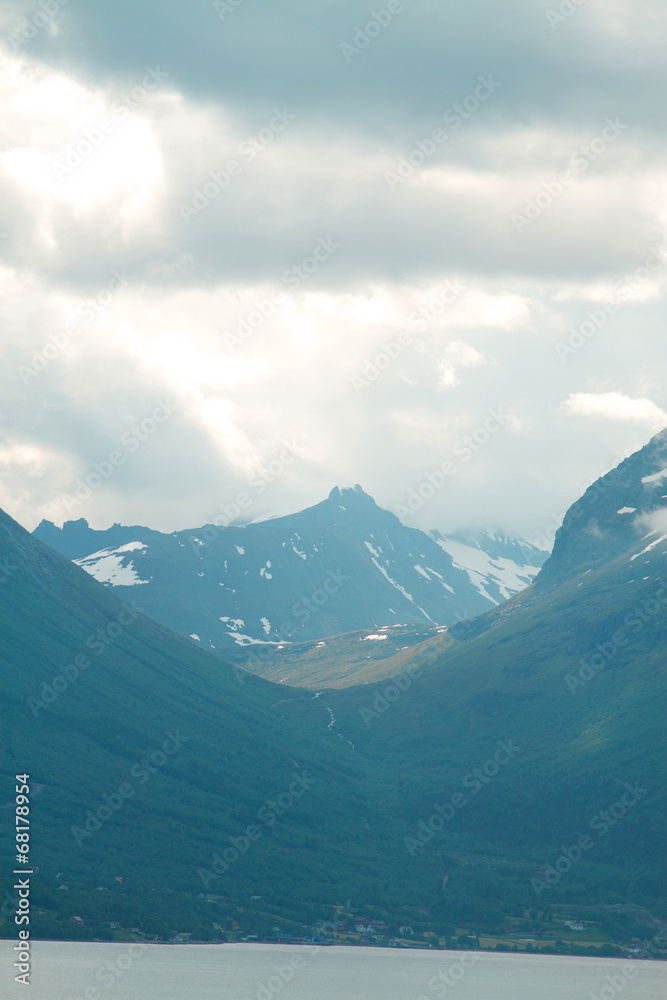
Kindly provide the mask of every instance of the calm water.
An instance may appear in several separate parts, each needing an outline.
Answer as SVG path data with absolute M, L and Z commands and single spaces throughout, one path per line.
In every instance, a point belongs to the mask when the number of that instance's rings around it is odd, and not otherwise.
M 455 1000 L 604 1000 L 664 1000 L 667 995 L 667 963 L 482 953 L 438 952 L 339 947 L 320 948 L 262 945 L 178 946 L 34 942 L 33 951 L 30 988 L 13 982 L 13 941 L 0 941 L 0 995 L 7 1000 L 164 1000 L 437 1000 L 443 996 Z

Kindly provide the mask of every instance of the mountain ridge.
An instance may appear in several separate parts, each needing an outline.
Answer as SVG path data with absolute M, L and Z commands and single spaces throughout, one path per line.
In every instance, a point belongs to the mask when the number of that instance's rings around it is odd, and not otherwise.
M 526 544 L 484 536 L 497 558 L 487 552 L 484 565 L 472 569 L 465 562 L 479 560 L 482 548 L 461 540 L 438 538 L 402 524 L 394 514 L 382 508 L 358 486 L 347 488 L 334 487 L 326 499 L 302 511 L 247 524 L 211 525 L 167 534 L 139 526 L 114 525 L 105 531 L 92 530 L 84 519 L 66 522 L 61 529 L 43 520 L 33 534 L 86 569 L 126 599 L 133 597 L 157 620 L 217 653 L 238 653 L 240 648 L 265 643 L 299 642 L 389 624 L 447 624 L 483 612 L 531 581 L 545 555 Z M 515 555 L 517 562 L 500 553 L 503 545 Z M 446 547 L 455 546 L 454 559 Z

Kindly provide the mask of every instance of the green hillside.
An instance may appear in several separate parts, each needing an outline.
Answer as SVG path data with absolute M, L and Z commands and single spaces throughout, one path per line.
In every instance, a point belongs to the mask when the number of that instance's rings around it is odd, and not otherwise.
M 40 867 L 45 915 L 36 924 L 45 934 L 81 933 L 62 924 L 68 913 L 56 888 L 57 876 L 83 894 L 77 908 L 87 908 L 89 936 L 111 911 L 97 885 L 122 892 L 124 919 L 148 928 L 151 910 L 160 912 L 159 927 L 210 929 L 205 895 L 255 914 L 247 920 L 264 934 L 277 921 L 304 925 L 345 905 L 397 924 L 409 920 L 449 936 L 458 925 L 490 933 L 533 908 L 546 920 L 555 904 L 631 904 L 667 918 L 661 862 L 665 779 L 664 673 L 667 649 L 663 471 L 667 466 L 665 434 L 587 492 L 566 518 L 549 561 L 533 586 L 492 612 L 403 652 L 392 678 L 343 690 L 311 691 L 274 684 L 213 658 L 130 608 L 81 570 L 37 541 L 3 513 L 0 517 L 0 594 L 2 727 L 0 761 L 4 814 L 13 823 L 14 774 L 31 773 L 31 861 Z M 3 872 L 11 871 L 13 833 L 2 837 Z M 627 922 L 612 932 L 627 934 Z

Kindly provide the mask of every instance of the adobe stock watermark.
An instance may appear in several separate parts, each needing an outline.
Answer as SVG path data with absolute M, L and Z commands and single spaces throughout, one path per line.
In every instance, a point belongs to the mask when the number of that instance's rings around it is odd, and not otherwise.
M 396 337 L 384 342 L 379 350 L 371 358 L 367 358 L 360 374 L 352 375 L 351 384 L 357 394 L 377 380 L 403 353 L 405 349 L 414 346 L 415 335 L 408 330 L 402 330 Z M 419 333 L 426 331 L 429 325 L 434 322 L 446 312 L 447 307 L 454 303 L 464 290 L 463 286 L 456 281 L 447 280 L 438 291 L 426 304 L 411 314 L 407 321 Z
M 412 150 L 399 160 L 395 171 L 385 171 L 384 177 L 391 192 L 395 191 L 399 185 L 408 180 L 440 146 L 447 142 L 450 135 L 440 127 L 435 127 L 428 136 L 416 141 Z M 462 102 L 455 104 L 447 109 L 442 116 L 443 121 L 455 132 L 479 109 L 481 105 L 501 87 L 501 82 L 493 79 L 492 73 L 487 76 L 478 76 L 478 83 L 473 92 L 464 98 Z
M 539 879 L 535 877 L 531 879 L 531 886 L 539 899 L 543 892 L 549 889 L 559 882 L 564 874 L 568 873 L 574 865 L 581 861 L 585 854 L 597 845 L 589 834 L 581 834 L 574 845 L 561 847 L 562 853 L 553 865 L 546 866 L 542 872 L 543 878 Z M 613 827 L 617 825 L 648 791 L 637 782 L 635 784 L 625 783 L 625 789 L 618 799 L 607 808 L 595 814 L 589 822 L 589 828 L 597 833 L 599 838 L 605 837 Z
M 562 0 L 556 10 L 550 8 L 544 11 L 548 23 L 553 32 L 561 24 L 565 22 L 581 8 L 588 0 Z
M 81 652 L 74 657 L 71 663 L 63 665 L 50 682 L 43 682 L 40 692 L 40 698 L 28 697 L 26 700 L 33 717 L 37 718 L 40 712 L 47 709 L 81 674 L 91 666 L 93 662 L 87 653 Z M 99 628 L 87 638 L 85 645 L 86 650 L 98 657 L 104 654 L 137 618 L 140 612 L 123 602 L 122 609 L 115 618 L 103 628 Z
M 345 61 L 349 65 L 354 57 L 366 49 L 371 43 L 376 38 L 388 27 L 396 16 L 404 12 L 404 8 L 401 0 L 389 0 L 386 7 L 379 10 L 372 9 L 369 13 L 369 20 L 363 25 L 357 25 L 351 42 L 339 42 L 339 47 Z
M 591 485 L 583 483 L 579 491 L 582 495 L 568 510 L 562 520 L 553 512 L 551 523 L 535 535 L 532 544 L 539 548 L 551 550 L 557 533 L 561 529 L 566 530 L 574 525 L 575 521 L 588 513 L 586 504 L 593 505 L 613 487 L 621 474 L 619 465 L 602 478 Z M 630 456 L 617 451 L 614 455 L 620 464 Z
M 304 454 L 303 449 L 294 441 L 288 444 L 284 444 L 277 456 L 261 467 L 248 478 L 248 490 L 240 490 L 229 503 L 221 503 L 218 508 L 220 513 L 216 515 L 212 523 L 206 525 L 197 535 L 190 538 L 191 547 L 196 552 L 202 547 L 212 543 L 221 533 L 223 529 L 231 525 L 244 515 L 246 517 L 257 498 L 263 495 L 269 486 L 276 482 L 293 463 Z
M 42 372 L 60 353 L 66 349 L 72 339 L 81 333 L 81 326 L 75 322 L 70 322 L 51 336 L 39 351 L 33 351 L 30 367 L 22 365 L 18 367 L 18 372 L 24 384 Z M 86 324 L 93 320 L 110 305 L 120 290 L 128 286 L 133 276 L 126 274 L 126 270 L 123 266 L 120 270 L 114 269 L 106 285 L 97 291 L 94 297 L 86 299 L 76 310 L 76 315 Z
M 78 139 L 66 146 L 62 157 L 51 160 L 51 167 L 55 176 L 59 181 L 68 178 L 98 149 L 102 146 L 108 136 L 115 132 L 116 124 L 112 118 L 103 117 L 91 128 L 82 130 Z M 158 66 L 154 68 L 147 66 L 141 84 L 133 87 L 129 94 L 124 94 L 119 100 L 114 102 L 111 115 L 123 119 L 142 104 L 151 93 L 156 91 L 170 74 Z
M 220 20 L 223 21 L 230 14 L 234 12 L 237 8 L 241 6 L 244 0 L 213 0 L 212 6 Z
M 622 971 L 619 970 L 612 975 L 605 975 L 606 985 L 596 993 L 591 991 L 589 1000 L 612 1000 L 625 989 L 625 987 L 637 976 L 637 970 L 633 965 L 622 965 Z
M 667 583 L 659 577 L 659 586 L 651 597 L 644 601 L 641 606 L 637 604 L 625 615 L 622 626 L 618 627 L 605 642 L 596 644 L 595 651 L 579 659 L 580 667 L 576 675 L 568 673 L 564 679 L 569 691 L 573 695 L 601 672 L 620 650 L 628 646 L 630 642 L 629 634 L 636 635 L 642 631 L 646 624 L 652 621 L 664 610 L 667 603 Z
M 450 963 L 446 970 L 440 972 L 429 980 L 428 985 L 429 991 L 439 997 L 446 997 L 449 991 L 463 980 L 466 974 L 475 964 L 481 960 L 481 955 L 476 951 L 462 953 L 456 960 Z M 432 1000 L 430 996 L 423 995 L 417 1000 Z
M 86 810 L 83 826 L 72 825 L 71 832 L 79 847 L 96 832 L 123 807 L 127 800 L 134 797 L 136 790 L 134 784 L 141 786 L 146 784 L 183 746 L 191 737 L 181 735 L 179 728 L 175 732 L 165 731 L 165 740 L 161 743 L 161 748 L 142 758 L 130 768 L 129 775 L 136 782 L 125 781 L 120 783 L 114 792 L 101 794 L 102 803 L 93 810 Z
M 404 842 L 409 854 L 414 857 L 417 852 L 433 839 L 435 835 L 443 829 L 446 822 L 450 822 L 458 812 L 466 806 L 471 799 L 458 791 L 453 793 L 445 803 L 434 804 L 434 811 L 428 820 L 419 819 L 415 837 L 405 836 Z M 501 767 L 509 763 L 522 748 L 516 747 L 510 737 L 509 742 L 499 740 L 494 754 L 481 767 L 473 769 L 465 775 L 461 782 L 464 788 L 470 791 L 471 797 L 477 796 L 484 786 L 490 783 L 498 774 Z
M 94 462 L 92 470 L 84 476 L 77 479 L 73 494 L 64 494 L 61 498 L 69 513 L 92 496 L 93 492 L 99 489 L 110 480 L 117 468 L 125 464 L 128 455 L 136 453 L 178 409 L 178 404 L 156 398 L 156 405 L 149 415 L 131 425 L 129 429 L 121 434 L 119 443 L 120 447 L 111 451 L 101 462 Z
M 523 213 L 511 213 L 511 220 L 516 232 L 520 233 L 539 219 L 550 206 L 567 191 L 576 178 L 584 172 L 604 154 L 623 132 L 629 128 L 628 124 L 622 123 L 618 117 L 613 119 L 607 118 L 599 135 L 590 140 L 588 144 L 577 149 L 570 155 L 568 168 L 559 172 L 557 176 L 544 182 L 540 191 L 531 199 L 527 199 L 523 208 Z
M 4 557 L 0 559 L 0 585 L 8 581 L 13 574 L 18 570 L 18 566 L 10 562 L 8 558 Z
M 213 854 L 213 862 L 210 870 L 199 866 L 198 874 L 206 890 L 223 875 L 244 855 L 250 850 L 251 845 L 261 839 L 265 828 L 270 828 L 316 783 L 316 779 L 309 777 L 304 770 L 302 773 L 294 772 L 288 789 L 278 795 L 275 800 L 269 800 L 256 811 L 257 822 L 248 825 L 240 837 L 229 836 L 230 846 L 224 849 L 221 856 L 217 851 Z
M 66 6 L 71 0 L 39 0 L 38 9 L 28 17 L 23 17 L 19 26 L 8 35 L 8 40 L 14 52 L 18 52 L 20 48 L 35 37 L 41 30 L 52 22 L 59 12 L 61 7 Z
M 295 954 L 282 966 L 273 966 L 274 975 L 268 977 L 264 982 L 256 980 L 256 990 L 254 994 L 254 1000 L 271 1000 L 280 993 L 284 986 L 292 980 L 295 973 L 304 968 L 306 964 L 305 958 L 300 954 Z M 320 950 L 320 946 L 315 945 L 310 948 L 310 955 L 317 954 Z
M 619 308 L 630 302 L 635 291 L 651 279 L 654 273 L 666 264 L 665 255 L 661 249 L 652 249 L 644 263 L 633 272 L 614 282 L 614 286 L 617 296 L 605 302 L 598 308 L 586 310 L 586 319 L 577 327 L 572 327 L 567 342 L 556 342 L 554 348 L 560 360 L 564 361 L 583 347 L 605 326 L 610 316 L 614 315 Z
M 435 660 L 441 654 L 439 637 L 434 640 L 433 645 L 419 653 L 408 669 L 399 675 L 388 678 L 387 687 L 382 691 L 374 691 L 374 696 L 370 706 L 363 706 L 358 710 L 367 729 L 373 720 L 380 718 L 388 712 L 392 707 L 412 685 L 413 681 L 422 677 L 422 668 Z
M 266 148 L 297 118 L 284 107 L 282 109 L 274 108 L 272 116 L 266 126 L 253 136 L 249 136 L 238 145 L 238 158 L 232 158 L 219 170 L 209 172 L 208 177 L 200 187 L 194 189 L 190 203 L 180 202 L 179 211 L 183 220 L 189 223 L 193 217 L 197 217 L 224 191 L 228 189 L 234 177 L 238 177 L 242 172 L 244 165 L 239 157 L 244 157 L 247 163 L 252 162 L 262 150 Z
M 131 970 L 135 962 L 140 958 L 145 957 L 149 949 L 149 945 L 143 942 L 133 942 L 120 954 L 113 959 L 109 959 L 96 970 L 95 977 L 96 981 L 104 985 L 106 989 L 115 985 L 125 974 Z M 78 1000 L 102 1000 L 103 995 L 96 986 L 89 986 Z M 71 996 L 68 1000 L 75 1000 Z
M 300 261 L 284 271 L 281 277 L 282 288 L 273 289 L 266 298 L 253 302 L 253 308 L 238 322 L 234 334 L 225 334 L 225 343 L 233 351 L 252 337 L 268 318 L 273 316 L 277 307 L 284 305 L 287 300 L 283 289 L 296 291 L 317 272 L 322 265 L 328 261 L 335 251 L 341 247 L 341 243 L 335 240 L 331 235 L 319 237 L 311 252 Z
M 376 691 L 370 707 L 362 706 L 359 711 L 367 729 L 372 721 L 379 718 L 389 710 L 412 685 L 414 679 L 422 677 L 422 667 L 418 664 L 412 664 L 404 673 L 391 678 L 390 682 L 383 692 Z
M 419 510 L 459 472 L 459 467 L 452 459 L 445 459 L 439 467 L 427 473 L 422 481 L 415 487 L 408 489 L 405 504 L 398 503 L 393 506 L 394 513 L 399 517 L 407 516 Z M 464 463 L 468 462 L 488 443 L 490 439 L 504 427 L 509 418 L 500 405 L 495 409 L 489 409 L 488 414 L 481 425 L 455 443 L 452 450 L 454 455 Z
M 279 642 L 285 643 L 292 642 L 295 629 L 306 624 L 327 604 L 331 596 L 337 593 L 351 578 L 339 568 L 337 571 L 329 570 L 321 581 L 321 585 L 309 595 L 301 597 L 291 608 L 292 619 L 287 619 L 280 624 L 274 634 L 279 636 Z M 233 666 L 238 682 L 242 685 L 253 668 L 259 668 L 272 659 L 276 640 L 253 646 L 251 653 L 243 668 Z

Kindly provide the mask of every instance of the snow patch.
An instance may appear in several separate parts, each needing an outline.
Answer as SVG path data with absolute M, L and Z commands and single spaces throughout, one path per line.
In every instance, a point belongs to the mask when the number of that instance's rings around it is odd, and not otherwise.
M 132 560 L 124 564 L 125 553 L 145 550 L 148 546 L 137 541 L 128 543 L 116 549 L 107 548 L 73 561 L 101 583 L 116 586 L 129 586 L 147 584 L 151 581 L 141 579 L 135 570 Z
M 641 482 L 644 484 L 649 483 L 656 482 L 663 478 L 667 477 L 667 468 L 666 468 L 654 474 L 648 476 L 642 477 Z
M 385 640 L 388 638 L 387 635 L 371 634 L 364 637 L 362 641 L 373 640 Z
M 660 537 L 647 545 L 641 552 L 637 553 L 630 558 L 630 562 L 631 561 L 650 551 L 658 545 L 667 539 L 667 534 L 665 534 Z
M 235 546 L 235 547 L 240 556 L 241 555 L 245 555 L 245 551 L 244 547 L 236 545 Z
M 267 618 L 263 617 L 259 619 L 264 629 L 266 635 L 270 635 L 270 628 L 271 630 L 270 622 Z
M 189 635 L 191 636 L 190 637 L 199 642 L 200 642 L 200 638 L 197 634 L 193 633 Z
M 617 509 L 617 514 L 622 515 L 622 514 L 633 513 L 637 510 L 635 509 L 637 508 L 624 506 L 618 510 Z
M 512 560 L 504 557 L 493 558 L 481 549 L 448 539 L 438 539 L 437 543 L 450 555 L 455 566 L 465 571 L 478 592 L 496 606 L 500 602 L 490 595 L 486 588 L 492 585 L 497 586 L 502 598 L 507 599 L 530 584 L 539 571 L 539 567 L 528 565 L 521 566 Z

